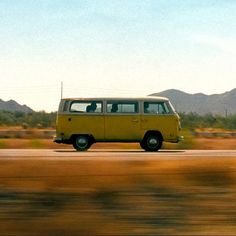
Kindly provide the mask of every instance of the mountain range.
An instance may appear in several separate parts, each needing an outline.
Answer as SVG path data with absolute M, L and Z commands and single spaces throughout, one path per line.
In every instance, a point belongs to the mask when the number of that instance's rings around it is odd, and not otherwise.
M 150 95 L 152 96 L 163 96 L 169 98 L 171 102 L 175 108 L 177 112 L 181 112 L 188 113 L 192 112 L 197 113 L 200 115 L 210 114 L 216 114 L 220 115 L 225 116 L 232 114 L 236 114 L 236 89 L 220 94 L 206 95 L 202 93 L 190 94 L 179 90 L 171 89 L 156 93 Z
M 33 112 L 33 110 L 29 107 L 25 105 L 21 105 L 15 101 L 14 100 L 4 101 L 0 99 L 0 110 L 13 111 L 18 111 L 28 113 Z
M 177 112 L 191 113 L 192 112 L 201 115 L 210 114 L 208 113 L 215 114 L 226 116 L 232 114 L 236 114 L 236 88 L 232 90 L 221 94 L 206 95 L 202 93 L 190 94 L 179 90 L 173 89 L 166 90 L 158 93 L 150 94 L 150 96 L 163 96 L 169 98 L 171 102 L 174 106 Z M 0 99 L 0 110 L 16 111 L 27 112 L 25 113 L 34 112 L 31 108 L 25 105 L 21 105 L 14 100 L 4 101 Z

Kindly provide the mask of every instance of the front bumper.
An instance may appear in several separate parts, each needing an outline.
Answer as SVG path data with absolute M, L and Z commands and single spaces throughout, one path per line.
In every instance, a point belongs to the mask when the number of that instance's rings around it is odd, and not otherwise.
M 184 137 L 182 136 L 178 136 L 176 137 L 174 138 L 176 139 L 172 139 L 164 140 L 164 141 L 173 143 L 177 143 L 184 140 Z
M 178 142 L 183 141 L 184 141 L 184 136 L 178 136 Z

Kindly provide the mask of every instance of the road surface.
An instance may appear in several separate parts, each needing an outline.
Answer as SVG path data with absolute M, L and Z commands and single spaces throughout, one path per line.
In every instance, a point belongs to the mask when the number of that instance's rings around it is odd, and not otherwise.
M 122 149 L 92 149 L 86 152 L 77 152 L 72 149 L 60 149 L 56 150 L 50 149 L 0 149 L 0 162 L 2 158 L 22 158 L 20 159 L 29 158 L 38 158 L 60 160 L 68 159 L 81 160 L 117 160 L 121 161 L 130 160 L 148 160 L 171 159 L 207 158 L 228 157 L 236 157 L 236 150 L 161 150 L 158 152 L 147 152 L 137 149 Z
M 92 149 L 87 152 L 78 152 L 68 149 L 62 150 L 0 149 L 0 235 L 96 235 L 236 235 L 236 151 L 226 150 L 215 151 L 201 150 L 162 150 L 156 153 L 149 153 L 139 150 L 112 150 Z

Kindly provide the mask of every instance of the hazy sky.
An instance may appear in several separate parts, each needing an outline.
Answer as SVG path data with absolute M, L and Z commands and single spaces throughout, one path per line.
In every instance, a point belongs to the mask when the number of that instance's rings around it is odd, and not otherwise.
M 64 97 L 139 95 L 144 95 L 173 88 L 182 90 L 189 93 L 203 92 L 207 94 L 220 93 L 236 88 L 236 0 L 0 0 L 0 98 L 4 100 L 14 99 L 21 104 L 26 104 L 36 110 L 57 111 L 60 95 L 60 82 L 64 82 Z

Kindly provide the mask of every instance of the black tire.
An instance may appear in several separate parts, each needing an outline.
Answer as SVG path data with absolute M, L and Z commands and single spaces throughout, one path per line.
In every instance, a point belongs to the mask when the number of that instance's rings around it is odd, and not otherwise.
M 86 151 L 91 146 L 91 142 L 89 137 L 85 135 L 80 135 L 76 136 L 73 143 L 73 147 L 78 151 Z
M 163 138 L 159 136 L 161 135 L 153 134 L 148 134 L 150 135 L 145 136 L 141 143 L 140 144 L 140 145 L 145 151 L 149 151 L 152 152 L 157 151 L 161 148 L 163 140 L 161 139 Z
M 140 143 L 141 148 L 145 150 L 145 145 L 143 141 L 143 139 Z

